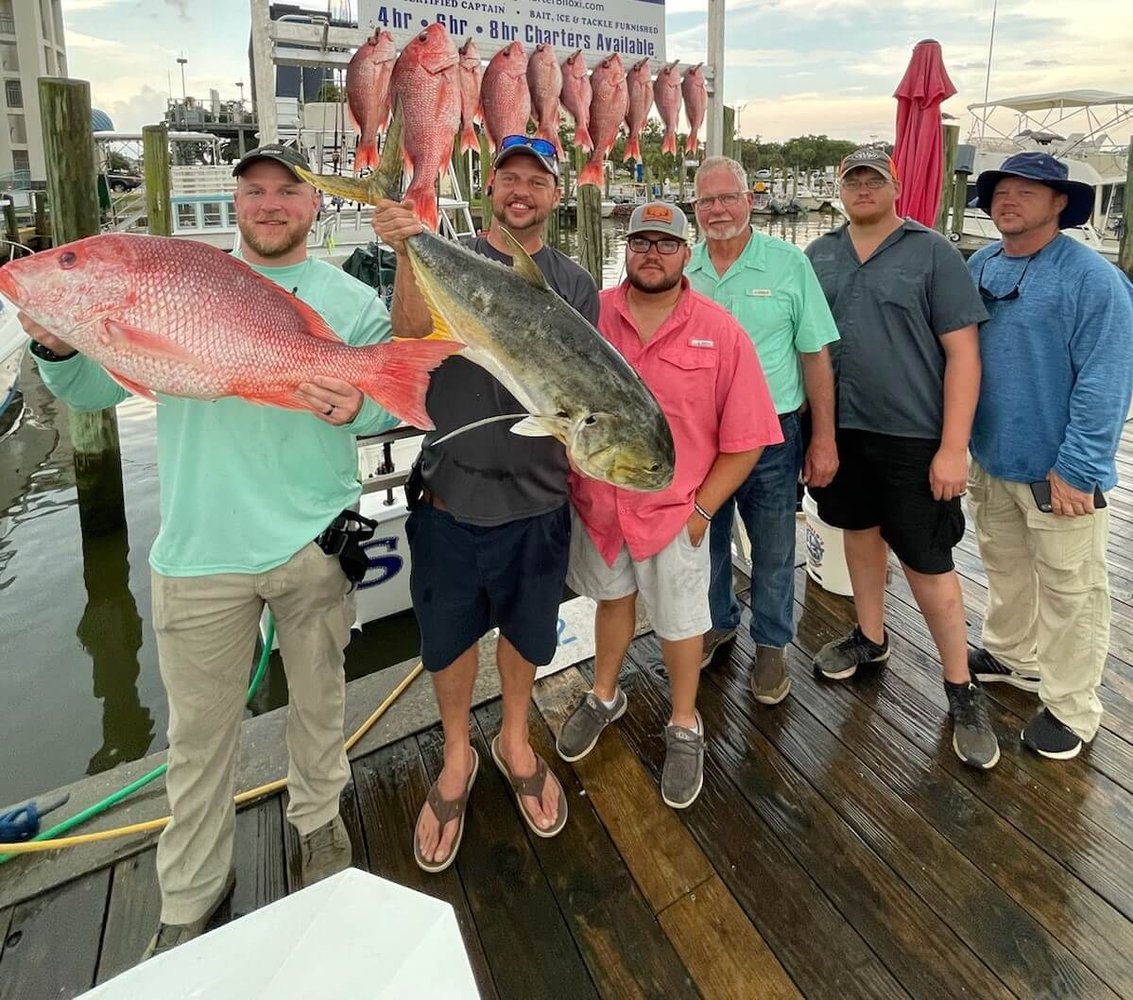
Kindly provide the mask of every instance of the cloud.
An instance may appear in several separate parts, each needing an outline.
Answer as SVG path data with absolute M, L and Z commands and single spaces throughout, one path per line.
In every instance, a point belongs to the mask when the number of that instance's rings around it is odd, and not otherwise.
M 1050 59 L 1032 59 L 1026 61 L 1023 65 L 1030 67 L 1036 67 L 1040 68 L 1058 66 L 1063 64 L 1060 60 Z
M 166 5 L 177 11 L 181 20 L 189 21 L 188 8 L 188 0 L 165 0 Z
M 119 131 L 139 131 L 144 125 L 161 123 L 166 107 L 166 95 L 146 84 L 140 91 L 128 97 L 109 101 L 99 106 L 108 113 Z

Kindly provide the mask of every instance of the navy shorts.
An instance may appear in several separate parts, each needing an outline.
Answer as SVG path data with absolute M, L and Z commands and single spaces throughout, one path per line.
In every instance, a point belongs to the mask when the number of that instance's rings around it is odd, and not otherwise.
M 929 478 L 930 465 L 939 447 L 939 441 L 898 437 L 857 430 L 838 429 L 839 469 L 829 486 L 812 490 L 821 520 L 842 530 L 880 529 L 881 536 L 905 566 L 920 574 L 939 575 L 954 569 L 952 549 L 963 537 L 965 524 L 959 498 L 944 502 L 933 499 Z
M 487 528 L 457 521 L 451 514 L 421 502 L 409 516 L 406 527 L 411 555 L 410 590 L 421 635 L 421 659 L 427 671 L 443 670 L 495 625 L 525 660 L 538 666 L 551 662 L 557 647 L 558 610 L 563 596 L 569 553 L 570 517 L 568 504 L 550 513 Z

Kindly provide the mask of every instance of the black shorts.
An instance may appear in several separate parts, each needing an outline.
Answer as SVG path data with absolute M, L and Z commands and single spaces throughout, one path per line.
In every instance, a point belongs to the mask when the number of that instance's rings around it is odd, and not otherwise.
M 487 528 L 464 523 L 424 502 L 410 513 L 406 527 L 411 555 L 410 591 L 421 635 L 423 665 L 430 671 L 442 670 L 496 625 L 524 659 L 538 666 L 551 662 L 557 647 L 558 608 L 563 598 L 569 551 L 570 527 L 569 505 L 541 515 Z
M 933 499 L 929 478 L 930 465 L 939 447 L 939 441 L 899 437 L 858 430 L 838 429 L 839 470 L 829 486 L 812 490 L 822 521 L 844 530 L 863 530 L 876 527 L 901 562 L 916 572 L 928 575 L 943 574 L 954 569 L 952 550 L 964 535 L 965 524 L 959 498 L 944 502 Z

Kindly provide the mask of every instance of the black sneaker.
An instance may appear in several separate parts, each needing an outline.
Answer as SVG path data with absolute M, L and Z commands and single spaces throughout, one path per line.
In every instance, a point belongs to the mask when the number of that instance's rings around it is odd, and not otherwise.
M 814 659 L 814 669 L 817 676 L 822 679 L 833 680 L 843 680 L 852 677 L 859 666 L 866 664 L 880 664 L 888 660 L 890 654 L 888 632 L 885 630 L 883 643 L 879 644 L 870 640 L 863 635 L 859 626 L 855 625 L 854 629 L 847 635 L 824 645 Z
M 984 648 L 968 650 L 968 666 L 972 677 L 981 683 L 1003 682 L 1029 692 L 1037 693 L 1039 689 L 1039 677 L 1034 674 L 1027 674 L 1013 669 L 997 659 Z
M 702 660 L 700 666 L 702 670 L 708 667 L 724 649 L 734 643 L 738 629 L 721 629 L 711 628 L 704 634 Z
M 989 719 L 985 694 L 979 686 L 972 682 L 957 684 L 945 681 L 944 685 L 949 703 L 949 712 L 953 725 L 953 749 L 961 761 L 969 766 L 981 769 L 990 769 L 999 761 L 1000 753 L 997 739 Z
M 1037 713 L 1021 732 L 1021 739 L 1024 746 L 1049 759 L 1064 760 L 1076 757 L 1082 749 L 1083 741 L 1077 734 L 1054 716 L 1046 707 Z

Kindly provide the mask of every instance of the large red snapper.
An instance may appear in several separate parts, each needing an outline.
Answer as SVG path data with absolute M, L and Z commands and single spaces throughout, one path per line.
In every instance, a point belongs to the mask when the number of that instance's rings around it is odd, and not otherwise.
M 404 164 L 413 177 L 405 192 L 405 198 L 413 204 L 416 216 L 434 232 L 439 227 L 436 188 L 437 178 L 449 167 L 456 133 L 461 117 L 461 100 L 458 52 L 445 27 L 435 21 L 416 36 L 402 51 L 394 67 L 391 84 L 391 101 L 400 101 L 404 113 L 406 139 L 403 150 Z
M 590 133 L 594 143 L 594 148 L 587 162 L 579 173 L 578 185 L 589 184 L 601 187 L 603 182 L 603 160 L 612 147 L 626 115 L 628 104 L 628 92 L 624 67 L 618 54 L 614 53 L 601 61 L 591 75 L 592 98 L 590 110 Z
M 348 106 L 359 135 L 359 141 L 354 160 L 354 172 L 359 173 L 362 169 L 376 167 L 378 160 L 376 142 L 377 133 L 387 125 L 390 112 L 390 80 L 397 54 L 392 35 L 388 30 L 382 29 L 360 46 L 349 62 L 346 73 L 346 89 Z
M 707 103 L 707 85 L 701 68 L 703 64 L 698 64 L 686 71 L 681 86 L 686 116 L 689 122 L 690 130 L 686 145 L 686 152 L 695 153 L 698 148 L 697 133 L 705 118 Z
M 679 61 L 675 61 L 662 67 L 654 82 L 654 101 L 660 117 L 665 127 L 661 149 L 663 153 L 678 155 L 677 140 L 677 129 L 682 97 L 681 92 L 681 80 L 678 71 Z
M 633 65 L 627 76 L 628 104 L 626 118 L 628 137 L 625 147 L 624 160 L 642 161 L 639 138 L 653 103 L 653 89 L 649 61 L 646 57 Z
M 501 49 L 493 56 L 484 72 L 481 88 L 481 100 L 484 126 L 489 140 L 489 148 L 494 152 L 506 136 L 525 133 L 531 112 L 531 97 L 527 80 L 528 57 L 521 44 L 517 41 Z M 406 128 L 408 134 L 411 126 L 407 117 Z
M 592 97 L 592 90 L 588 71 L 582 52 L 579 50 L 563 61 L 561 66 L 563 77 L 560 99 L 562 105 L 575 120 L 574 145 L 589 153 L 593 148 L 593 142 L 589 130 L 590 108 Z
M 563 75 L 552 45 L 540 42 L 528 60 L 527 79 L 532 105 L 532 115 L 537 127 L 537 135 L 553 143 L 559 160 L 565 158 L 559 136 L 561 118 L 560 109 L 560 96 L 563 84 Z
M 479 149 L 479 144 L 473 127 L 475 122 L 482 119 L 480 99 L 482 68 L 478 50 L 473 39 L 469 37 L 459 51 L 459 76 L 461 107 L 460 134 L 460 153 Z
M 130 391 L 152 399 L 155 393 L 202 399 L 237 396 L 251 402 L 291 409 L 309 409 L 296 395 L 297 386 L 320 374 L 349 382 L 397 417 L 426 430 L 433 426 L 424 407 L 429 371 L 460 346 L 444 341 L 405 341 L 362 347 L 347 346 L 309 305 L 230 255 L 200 242 L 152 236 L 106 233 L 12 261 L 0 269 L 0 289 L 23 313 L 103 366 L 116 381 Z

